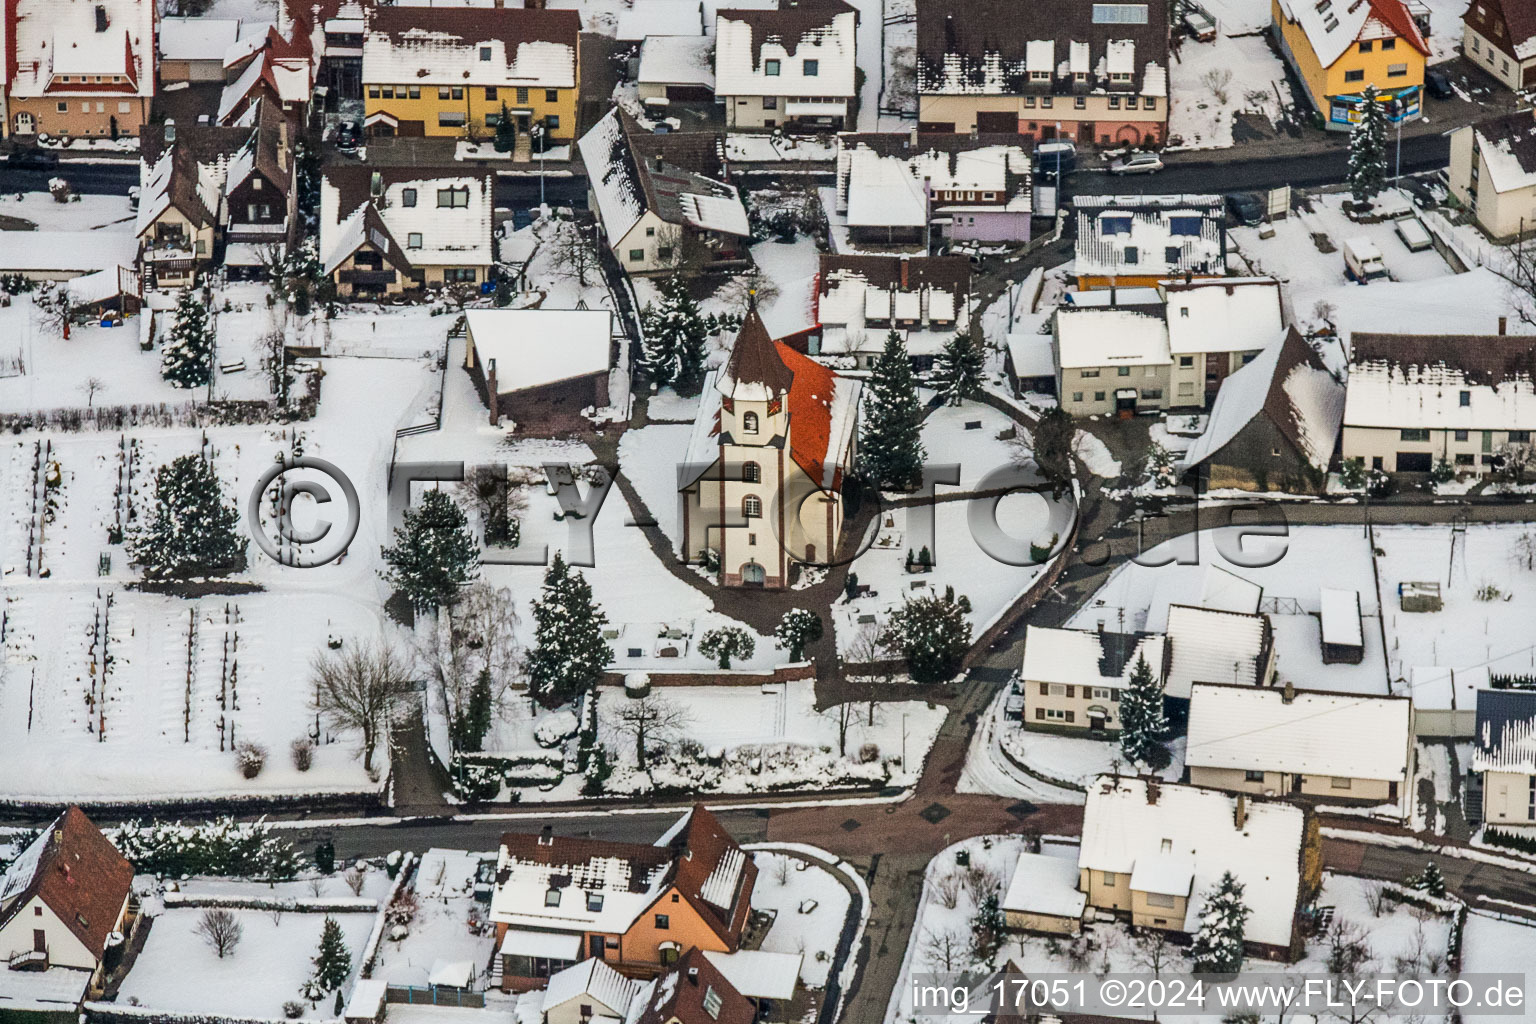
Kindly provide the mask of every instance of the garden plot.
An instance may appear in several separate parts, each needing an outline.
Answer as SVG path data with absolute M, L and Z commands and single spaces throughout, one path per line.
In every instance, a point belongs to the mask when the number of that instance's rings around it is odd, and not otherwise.
M 426 986 L 433 966 L 440 962 L 471 962 L 478 977 L 486 968 L 495 952 L 494 929 L 486 920 L 483 905 L 473 897 L 477 874 L 483 861 L 495 862 L 495 854 L 433 848 L 423 855 L 411 887 L 398 906 L 416 905 L 415 913 L 403 929 L 387 928 L 372 976 L 394 985 Z
M 1529 921 L 1500 920 L 1475 910 L 1467 916 L 1462 948 L 1462 971 L 1469 974 L 1503 973 L 1528 974 L 1536 960 L 1536 927 Z M 1497 1024 L 1513 1019 L 1508 1015 L 1462 1013 L 1461 1020 L 1466 1024 Z
M 313 962 L 326 914 L 288 911 L 278 915 L 266 910 L 233 910 L 243 932 L 239 944 L 221 960 L 197 930 L 204 911 L 196 908 L 173 908 L 156 915 L 143 947 L 118 992 L 118 1002 L 163 1013 L 277 1019 L 284 1017 L 284 1002 L 300 999 L 299 988 L 313 973 Z M 341 927 L 355 967 L 375 921 L 374 913 L 332 914 Z M 315 1009 L 305 1002 L 305 1017 L 330 1018 L 332 1007 L 326 1003 Z
M 917 701 L 847 704 L 816 711 L 813 679 L 760 686 L 654 687 L 649 701 L 672 721 L 669 726 L 652 730 L 647 746 L 667 748 L 661 756 L 651 753 L 645 772 L 636 769 L 634 734 L 622 722 L 634 699 L 618 686 L 598 689 L 599 738 L 619 767 L 608 784 L 612 792 L 647 792 L 652 789 L 690 789 L 715 793 L 747 793 L 777 790 L 912 785 L 921 773 L 922 764 L 947 713 L 944 707 Z M 845 743 L 839 745 L 839 731 L 845 732 Z
M 1281 119 L 1294 103 L 1284 66 L 1263 34 L 1233 36 L 1228 33 L 1248 28 L 1244 25 L 1235 28 L 1224 23 L 1218 24 L 1218 38 L 1208 44 L 1185 38 L 1172 62 L 1168 134 L 1181 139 L 1178 149 L 1214 149 L 1232 147 L 1234 115 L 1242 113 L 1258 114 L 1272 123 Z M 1268 23 L 1266 6 L 1264 24 Z
M 1385 612 L 1388 669 L 1393 680 L 1411 680 L 1416 700 L 1420 690 L 1449 689 L 1448 676 L 1481 678 L 1484 673 L 1536 676 L 1536 652 L 1532 649 L 1529 625 L 1536 613 L 1536 573 L 1526 569 L 1519 553 L 1529 533 L 1536 539 L 1528 525 L 1471 525 L 1460 535 L 1448 527 L 1409 526 L 1376 528 L 1375 543 L 1385 553 L 1378 559 L 1381 603 Z M 1402 612 L 1398 596 L 1400 583 L 1438 582 L 1443 608 L 1439 612 Z M 1458 693 L 1458 704 L 1467 694 Z
M 772 851 L 757 851 L 753 855 L 759 874 L 751 896 L 754 910 L 774 912 L 774 922 L 759 947 L 768 952 L 801 954 L 801 982 L 809 988 L 825 988 L 839 937 L 851 904 L 850 895 L 827 866 L 794 856 Z

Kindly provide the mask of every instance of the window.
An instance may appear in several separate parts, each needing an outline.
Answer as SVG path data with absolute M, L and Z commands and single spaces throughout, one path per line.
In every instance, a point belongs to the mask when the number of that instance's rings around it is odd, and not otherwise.
M 1179 365 L 1182 367 L 1193 367 L 1193 356 L 1179 356 Z
M 1033 96 L 1026 96 L 1024 99 L 1024 107 L 1029 108 L 1035 107 L 1036 103 L 1036 98 Z
M 465 187 L 437 189 L 437 207 L 442 208 L 467 208 L 469 199 L 469 188 Z
M 604 894 L 600 892 L 588 892 L 586 897 L 587 911 L 594 913 L 599 912 L 603 909 L 604 901 Z
M 707 986 L 702 1002 L 703 1008 L 711 1019 L 718 1019 L 723 1004 L 720 995 L 712 986 Z
M 1263 782 L 1264 778 L 1264 771 L 1246 770 L 1244 776 L 1246 782 Z
M 1466 442 L 1469 438 L 1469 432 L 1466 430 L 1456 430 L 1454 433 L 1454 440 L 1458 442 Z
M 819 60 L 808 59 L 803 62 L 803 75 L 807 77 L 815 77 L 819 75 Z
M 1053 107 L 1053 97 L 1049 96 L 1041 96 L 1040 107 L 1048 109 Z
M 87 101 L 82 101 L 80 107 L 82 113 L 90 113 L 90 103 Z
M 748 533 L 748 546 L 756 546 L 757 542 L 757 533 Z
M 1079 371 L 1082 378 L 1096 378 L 1100 376 L 1100 371 L 1097 367 L 1090 369 L 1083 369 Z
M 409 99 L 420 99 L 421 95 L 421 90 L 419 86 L 412 85 L 408 87 Z
M 1381 50 L 1386 51 L 1395 49 L 1397 40 L 1393 38 L 1391 39 L 1386 39 L 1381 41 Z
M 751 434 L 756 434 L 759 430 L 759 416 L 754 412 L 748 411 L 743 414 L 742 419 L 742 428 L 744 433 Z
M 560 120 L 559 115 L 554 114 L 550 114 L 545 117 L 546 128 L 552 131 L 558 130 L 560 126 Z
M 57 112 L 62 113 L 67 113 L 68 110 L 68 106 L 67 102 L 61 101 L 57 103 Z
M 1042 688 L 1044 692 L 1051 696 L 1060 697 L 1068 696 L 1067 688 L 1065 684 L 1042 684 Z
M 1141 398 L 1151 400 L 1161 400 L 1163 397 L 1163 392 L 1161 388 L 1141 389 Z
M 1373 47 L 1373 41 L 1363 41 L 1359 43 L 1359 53 L 1367 53 L 1372 51 Z
M 773 110 L 777 109 L 777 97 L 763 97 L 763 109 L 768 110 Z
M 1364 69 L 1355 69 L 1353 70 L 1346 70 L 1344 77 L 1344 82 L 1359 82 L 1364 80 Z
M 1403 428 L 1400 432 L 1400 440 L 1405 441 L 1429 441 L 1429 432 L 1428 428 Z
M 1511 443 L 1528 443 L 1531 438 L 1531 432 L 1528 430 L 1509 430 L 1507 440 Z
M 459 282 L 472 283 L 476 281 L 476 270 L 470 266 L 461 268 L 446 268 L 443 273 L 443 281 L 448 282 Z
M 1127 246 L 1124 250 L 1124 257 L 1123 262 L 1128 265 L 1136 265 L 1138 262 L 1138 249 L 1133 246 Z
M 448 87 L 439 87 L 438 94 L 438 98 L 444 100 L 451 98 L 451 89 Z
M 1064 711 L 1060 709 L 1039 709 L 1044 711 L 1044 719 L 1049 720 L 1060 721 L 1068 723 L 1073 722 L 1075 716 L 1073 711 Z
M 546 891 L 544 903 L 545 907 L 559 907 L 561 900 L 561 890 L 551 887 Z
M 1074 107 L 1077 109 L 1086 109 L 1086 97 L 1080 96 L 1074 97 Z
M 1081 403 L 1084 399 L 1084 393 L 1080 391 L 1072 393 L 1072 401 L 1075 403 Z
M 1112 692 L 1110 688 L 1104 687 L 1091 687 L 1091 699 L 1103 699 L 1105 700 L 1112 699 Z
M 1455 464 L 1459 466 L 1470 466 L 1475 464 L 1475 456 L 1470 453 L 1459 453 L 1454 456 Z
M 1110 886 L 1118 885 L 1116 872 L 1103 872 L 1101 876 L 1101 881 L 1103 885 Z
M 419 249 L 423 247 L 423 235 L 419 232 L 410 232 L 407 236 L 407 249 Z
M 379 98 L 381 94 L 380 87 L 375 85 L 370 85 L 368 88 L 368 97 L 376 99 Z M 63 106 L 61 103 L 61 113 Z
M 1099 218 L 1099 232 L 1101 236 L 1109 236 L 1121 234 L 1130 234 L 1132 226 L 1132 220 L 1131 216 L 1115 215 L 1116 216 L 1106 215 Z
M 465 112 L 461 111 L 440 111 L 438 115 L 438 123 L 440 127 L 462 127 L 466 125 L 467 121 L 467 116 Z
M 203 239 L 198 239 L 195 244 L 194 250 L 197 255 L 206 255 L 207 249 L 207 242 Z
M 658 930 L 669 930 L 669 916 L 665 914 L 656 914 L 654 917 L 654 927 Z
M 780 76 L 780 61 L 775 59 L 764 60 L 764 72 L 765 76 Z
M 742 471 L 742 478 L 743 482 L 754 483 L 760 482 L 761 473 L 759 463 L 749 461 L 743 464 Z
M 1408 73 L 1408 67 L 1406 63 L 1388 65 L 1387 71 L 1388 77 L 1405 77 Z
M 118 113 L 126 114 L 130 112 L 130 103 L 127 101 L 120 101 L 118 104 Z
M 1470 401 L 1471 395 L 1469 390 L 1461 390 L 1459 393 L 1459 406 L 1464 408 L 1470 406 Z
M 1165 248 L 1165 262 L 1169 264 L 1176 264 L 1180 257 L 1180 248 L 1177 246 L 1169 246 Z
M 492 57 L 492 48 L 489 46 L 481 46 L 479 49 L 479 59 L 482 61 L 490 61 Z
M 1472 49 L 1474 53 L 1480 52 L 1480 42 L 1478 38 L 1474 36 L 1472 40 Z
M 1330 780 L 1330 788 L 1335 789 L 1350 789 L 1352 785 L 1352 780 L 1347 777 L 1332 777 Z
M 394 98 L 394 86 L 381 86 L 381 94 L 382 98 Z
M 1117 367 L 1117 375 L 1123 377 L 1130 375 L 1130 367 L 1126 366 Z
M 742 509 L 743 516 L 747 518 L 760 518 L 762 515 L 762 503 L 760 497 L 753 495 L 749 495 L 743 498 Z
M 408 208 L 417 206 L 417 190 L 414 188 L 403 188 L 401 195 L 401 205 Z
M 1157 98 L 1153 96 L 1148 96 L 1143 98 L 1143 107 L 1147 110 L 1155 110 L 1157 107 Z
M 1102 391 L 1095 391 L 1095 402 L 1103 402 L 1106 398 L 1106 392 Z
M 1145 896 L 1146 904 L 1151 907 L 1172 908 L 1175 906 L 1175 898 L 1173 895 L 1148 892 Z
M 628 251 L 628 259 L 632 262 L 638 263 L 644 261 L 645 257 L 645 253 L 643 249 L 632 249 Z
M 517 87 L 515 91 L 515 99 L 518 104 L 525 104 L 529 102 L 529 89 L 526 87 Z
M 1108 97 L 1108 105 L 1109 109 L 1114 110 L 1120 109 L 1120 104 L 1121 98 L 1118 96 L 1112 95 Z
M 484 87 L 485 99 L 489 101 L 494 101 L 498 99 L 498 92 L 497 87 Z
M 464 88 L 456 86 L 451 88 L 451 98 L 455 100 L 462 100 L 465 96 Z
M 1094 3 L 1092 7 L 1092 24 L 1148 24 L 1148 13 L 1146 4 L 1109 3 Z

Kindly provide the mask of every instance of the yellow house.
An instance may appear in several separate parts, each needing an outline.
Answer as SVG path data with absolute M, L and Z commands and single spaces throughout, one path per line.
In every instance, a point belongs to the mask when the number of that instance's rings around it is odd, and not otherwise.
M 575 11 L 514 8 L 430 8 L 380 5 L 373 12 L 364 38 L 362 72 L 366 127 L 370 135 L 431 136 L 486 138 L 493 134 L 504 108 L 515 123 L 522 148 L 535 125 L 554 143 L 566 144 L 574 139 L 579 78 L 578 59 L 579 16 Z
M 1307 97 L 1330 129 L 1347 131 L 1359 120 L 1364 91 L 1373 86 L 1393 121 L 1417 116 L 1420 111 L 1428 44 L 1402 0 L 1272 0 L 1273 29 L 1282 54 L 1305 86 Z

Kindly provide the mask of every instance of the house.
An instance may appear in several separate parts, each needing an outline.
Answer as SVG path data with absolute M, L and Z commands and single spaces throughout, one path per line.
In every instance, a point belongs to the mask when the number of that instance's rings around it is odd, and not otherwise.
M 532 147 L 531 128 L 541 127 L 541 144 L 572 142 L 576 127 L 580 17 L 576 11 L 513 7 L 421 7 L 381 4 L 370 10 L 363 42 L 362 85 L 365 91 L 365 127 L 370 135 L 433 136 L 483 138 L 493 134 L 503 110 L 514 120 L 520 147 Z
M 296 211 L 296 191 L 292 187 L 294 168 L 292 124 L 274 103 L 263 101 L 254 110 L 247 141 L 228 163 L 223 184 L 224 202 L 223 230 L 226 243 L 242 243 L 253 246 L 286 245 Z M 226 245 L 226 266 L 232 261 Z
M 55 968 L 78 973 L 98 989 L 120 955 L 131 920 L 129 904 L 133 867 L 79 808 L 72 806 L 56 818 L 11 864 L 0 880 L 0 957 L 12 972 L 42 972 L 56 979 Z M 72 972 L 62 979 L 67 986 L 75 976 Z
M 430 152 L 438 147 L 403 146 L 394 157 L 386 152 L 393 147 L 369 145 L 369 164 L 338 164 L 324 168 L 321 182 L 319 248 L 324 273 L 334 279 L 341 297 L 392 295 L 431 287 L 466 286 L 478 288 L 492 280 L 495 258 L 492 244 L 493 174 L 453 164 L 450 155 Z M 410 162 L 423 148 L 428 151 L 420 163 Z
M 1158 286 L 1164 302 L 1172 361 L 1170 408 L 1205 408 L 1215 401 L 1223 380 L 1266 350 L 1278 347 L 1286 334 L 1286 315 L 1279 281 L 1266 277 L 1189 278 L 1163 281 Z
M 1077 733 L 1119 733 L 1119 706 L 1122 693 L 1128 687 L 1139 663 L 1144 661 L 1160 686 L 1166 669 L 1164 636 L 1142 632 L 1131 633 L 1029 626 L 1027 631 L 1020 679 L 1025 697 L 1022 717 L 1024 728 Z
M 692 949 L 732 952 L 739 948 L 757 872 L 753 859 L 737 845 L 702 804 L 696 804 L 681 825 L 656 845 L 555 836 L 548 826 L 539 834 L 507 833 L 501 840 L 488 919 L 495 925 L 504 990 L 520 992 L 542 987 L 545 980 L 591 955 L 629 977 L 654 978 Z
M 20 136 L 112 137 L 137 134 L 149 120 L 151 101 L 155 93 L 155 0 L 101 0 L 60 4 L 55 0 L 7 0 L 0 29 L 7 53 L 0 66 L 10 74 L 4 90 L 10 132 Z
M 291 39 L 280 34 L 275 27 L 269 27 L 264 35 L 251 40 L 238 42 L 225 54 L 224 65 L 226 83 L 221 93 L 216 118 L 218 124 L 252 124 L 255 106 L 263 104 L 281 112 L 290 124 L 290 135 L 295 136 L 306 121 L 315 83 L 313 55 L 309 39 L 296 33 Z
M 589 1024 L 594 1020 L 623 1022 L 629 1020 L 631 1008 L 647 991 L 644 984 L 620 974 L 601 959 L 593 957 L 553 974 L 544 991 L 541 1004 L 542 1024 Z
M 1168 657 L 1164 694 L 1174 718 L 1181 718 L 1189 705 L 1192 686 L 1197 683 L 1224 683 L 1252 687 L 1269 687 L 1274 679 L 1275 657 L 1273 629 L 1266 615 L 1182 604 L 1168 606 L 1166 630 Z
M 1056 369 L 1052 336 L 1035 333 L 1010 333 L 1005 336 L 1004 359 L 1004 370 L 1015 398 L 1028 393 L 1056 395 Z
M 1360 664 L 1364 657 L 1364 639 L 1359 590 L 1323 587 L 1320 591 L 1320 635 L 1322 660 L 1326 664 L 1344 663 Z
M 158 51 L 159 55 L 157 70 L 161 86 L 177 83 L 225 82 L 225 56 L 237 42 L 266 34 L 271 23 L 230 18 L 164 16 L 159 19 Z
M 1425 67 L 1430 51 L 1423 32 L 1403 0 L 1272 0 L 1272 32 L 1279 51 L 1303 86 L 1302 93 L 1330 130 L 1347 131 L 1360 120 L 1365 90 L 1373 87 L 1392 122 L 1418 117 L 1421 107 Z
M 1458 471 L 1479 474 L 1501 467 L 1505 445 L 1529 444 L 1536 425 L 1536 338 L 1525 336 L 1392 335 L 1354 332 L 1344 411 L 1342 450 L 1343 459 L 1360 459 L 1366 467 L 1393 472 L 1429 473 L 1436 462 L 1445 461 Z
M 923 0 L 917 6 L 917 87 L 919 95 L 919 132 L 1021 134 L 1028 143 L 1061 137 L 1089 146 L 1156 145 L 1165 140 L 1168 115 L 1169 5 L 1159 0 L 1126 4 L 1099 4 L 1084 0 L 1022 5 L 1005 0 Z
M 735 990 L 761 1010 L 771 1005 L 786 1007 L 797 993 L 804 954 L 740 949 L 733 953 L 726 953 L 710 950 L 703 951 L 703 956 Z
M 1502 115 L 1452 130 L 1447 182 L 1452 195 L 1470 211 L 1483 231 L 1495 240 L 1511 240 L 1536 225 L 1536 116 L 1530 110 Z
M 1536 86 L 1536 12 L 1518 0 L 1473 0 L 1463 14 L 1462 52 L 1466 59 L 1481 68 L 1510 89 L 1518 92 Z
M 197 124 L 177 126 L 147 125 L 140 137 L 141 192 L 135 220 L 135 234 L 139 241 L 139 268 L 150 288 L 187 286 L 194 282 L 197 272 L 216 258 L 226 216 L 225 187 L 229 167 L 252 140 L 251 128 Z
M 847 227 L 849 242 L 855 245 L 920 244 L 926 253 L 930 225 L 938 226 L 948 242 L 1012 243 L 1029 241 L 1032 215 L 1031 161 L 1016 135 L 976 137 L 948 134 L 911 133 L 842 134 L 838 138 L 836 212 Z
M 1369 804 L 1397 804 L 1409 797 L 1413 752 L 1413 710 L 1411 698 L 1296 689 L 1289 683 L 1283 688 L 1201 682 L 1191 687 L 1185 764 L 1191 784 L 1254 794 L 1307 796 Z
M 1079 872 L 1076 862 L 1071 858 L 1046 854 L 1025 852 L 1020 854 L 1008 885 L 999 904 L 1007 928 L 1018 931 L 1056 935 L 1076 935 L 1080 931 L 1086 907 L 1086 894 L 1078 888 Z
M 779 6 L 762 9 L 718 9 L 715 24 L 715 92 L 724 105 L 727 128 L 838 130 L 851 120 L 856 99 L 856 32 L 859 15 L 857 9 L 843 0 L 780 0 Z
M 792 562 L 829 562 L 838 548 L 844 517 L 843 485 L 854 464 L 860 385 L 771 338 L 754 307 L 747 315 L 726 365 L 707 376 L 679 483 L 682 531 L 680 556 L 688 561 L 717 562 L 722 585 L 786 587 Z
M 638 98 L 648 103 L 655 100 L 662 105 L 671 101 L 713 101 L 715 89 L 715 77 L 713 65 L 713 40 L 701 35 L 650 35 L 642 43 L 636 82 Z M 659 4 L 667 0 L 652 0 Z
M 278 5 L 279 29 L 288 39 L 306 39 L 316 62 L 316 84 L 315 103 L 330 113 L 338 110 L 340 100 L 363 100 L 362 67 L 363 43 L 367 25 L 364 0 L 284 0 Z
M 1208 487 L 1296 493 L 1323 493 L 1345 409 L 1345 386 L 1334 378 L 1312 347 L 1292 327 L 1281 344 L 1269 346 L 1225 380 L 1216 398 L 1205 430 L 1182 457 L 1183 467 L 1203 471 Z
M 694 948 L 687 951 L 676 965 L 656 981 L 645 1002 L 635 1024 L 752 1024 L 756 1019 L 756 1007 L 738 991 L 713 964 L 702 949 Z
M 1187 934 L 1195 933 L 1206 897 L 1229 870 L 1244 889 L 1244 903 L 1250 911 L 1244 932 L 1248 954 L 1294 962 L 1304 951 L 1299 909 L 1311 903 L 1321 884 L 1321 841 L 1316 821 L 1308 810 L 1293 804 L 1147 778 L 1126 778 L 1104 775 L 1088 785 L 1078 863 L 1079 885 L 1089 907 L 1129 917 L 1134 926 Z
M 719 178 L 724 172 L 720 156 L 721 137 L 713 133 L 686 133 L 654 135 L 644 131 L 630 116 L 615 106 L 582 137 L 577 145 L 589 178 L 589 205 L 595 211 L 605 238 L 622 268 L 633 274 L 669 273 L 682 267 L 721 268 L 743 264 L 751 232 L 745 207 L 736 187 Z
M 498 425 L 502 416 L 515 421 L 520 432 L 563 433 L 590 425 L 581 417 L 584 410 L 605 408 L 609 402 L 609 377 L 617 355 L 611 311 L 604 309 L 483 309 L 466 311 L 466 366 L 488 403 L 491 425 Z
M 1074 270 L 1080 290 L 1127 286 L 1155 287 L 1162 281 L 1178 278 L 1221 277 L 1226 274 L 1227 244 L 1223 198 L 1210 195 L 1149 195 L 1145 196 L 1073 196 L 1077 227 Z
M 701 37 L 706 34 L 706 21 L 702 0 L 635 0 L 631 5 L 620 10 L 614 36 L 619 43 L 637 44 L 650 37 L 673 36 L 690 36 Z
M 1482 819 L 1489 826 L 1536 826 L 1536 691 L 1521 689 L 1484 689 L 1477 692 L 1476 717 L 1472 770 L 1482 774 Z
M 827 361 L 854 369 L 873 368 L 891 332 L 898 333 L 915 370 L 925 373 L 948 340 L 970 329 L 969 312 L 971 265 L 964 256 L 840 256 L 823 254 L 820 259 L 817 311 L 821 330 L 819 345 L 809 353 Z
M 1053 341 L 1056 369 L 1056 391 L 1062 409 L 1073 416 L 1114 415 L 1122 418 L 1166 407 L 1172 361 L 1169 349 L 1167 326 L 1158 308 L 1081 307 L 1062 305 L 1053 318 Z

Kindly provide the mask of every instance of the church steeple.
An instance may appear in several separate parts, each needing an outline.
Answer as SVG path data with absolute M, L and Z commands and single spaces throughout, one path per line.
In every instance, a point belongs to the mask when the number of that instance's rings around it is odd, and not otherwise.
M 755 307 L 755 303 L 747 313 L 728 360 L 716 386 L 722 395 L 734 401 L 764 402 L 782 398 L 789 392 L 794 375 L 780 355 L 776 343 L 772 340 Z

